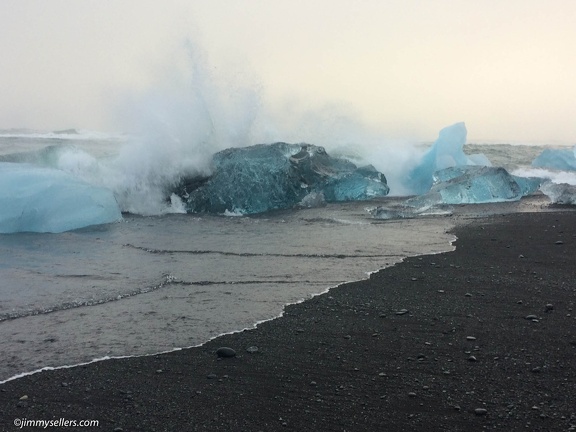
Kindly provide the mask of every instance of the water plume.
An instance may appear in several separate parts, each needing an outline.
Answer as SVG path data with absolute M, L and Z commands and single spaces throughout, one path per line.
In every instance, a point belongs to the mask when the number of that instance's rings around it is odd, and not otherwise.
M 72 152 L 60 159 L 60 168 L 70 171 L 91 183 L 105 186 L 113 190 L 123 211 L 146 215 L 181 212 L 183 208 L 176 197 L 170 198 L 170 191 L 184 178 L 209 175 L 211 171 L 211 158 L 216 152 L 228 148 L 281 141 L 296 143 L 304 142 L 324 146 L 331 155 L 348 158 L 358 165 L 371 164 L 386 175 L 393 196 L 410 192 L 404 185 L 404 174 L 415 164 L 422 152 L 409 142 L 391 141 L 362 122 L 350 108 L 336 103 L 318 104 L 313 108 L 301 101 L 275 105 L 265 98 L 265 91 L 251 75 L 237 70 L 224 71 L 209 62 L 207 55 L 192 42 L 188 41 L 172 56 L 163 62 L 157 76 L 146 89 L 123 95 L 117 115 L 124 130 L 128 130 L 131 137 L 111 158 L 96 159 L 88 155 Z

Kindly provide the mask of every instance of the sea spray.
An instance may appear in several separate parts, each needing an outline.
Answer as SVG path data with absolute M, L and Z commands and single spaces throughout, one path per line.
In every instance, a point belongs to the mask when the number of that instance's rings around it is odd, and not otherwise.
M 140 94 L 130 96 L 125 106 L 128 127 L 136 137 L 120 150 L 119 155 L 107 165 L 116 173 L 118 181 L 113 187 L 125 211 L 141 214 L 157 214 L 182 210 L 179 206 L 174 207 L 168 199 L 171 188 L 185 176 L 209 174 L 211 157 L 214 153 L 225 148 L 250 145 L 252 141 L 251 135 L 260 104 L 257 86 L 245 86 L 221 79 L 206 59 L 206 55 L 188 40 L 179 56 L 170 66 L 165 67 L 153 86 Z
M 289 109 L 282 105 L 273 107 L 266 101 L 265 92 L 256 81 L 237 71 L 223 72 L 209 62 L 206 54 L 189 41 L 173 60 L 164 64 L 152 86 L 142 92 L 125 95 L 120 109 L 116 110 L 118 120 L 131 135 L 112 157 L 96 158 L 77 149 L 69 149 L 60 156 L 58 167 L 96 185 L 107 187 L 113 191 L 123 212 L 150 215 L 183 211 L 178 201 L 170 198 L 172 189 L 184 178 L 210 175 L 212 155 L 227 148 L 282 141 L 298 143 L 303 142 L 324 146 L 331 154 L 348 158 L 358 165 L 371 164 L 386 175 L 393 195 L 403 195 L 411 192 L 405 186 L 405 175 L 419 160 L 422 150 L 407 141 L 390 141 L 361 122 L 354 113 L 338 104 L 327 104 L 317 109 L 310 109 L 293 101 Z
M 129 131 L 130 136 L 112 157 L 96 158 L 84 151 L 71 147 L 58 152 L 57 167 L 93 184 L 107 187 L 113 191 L 123 212 L 150 215 L 182 211 L 181 203 L 170 194 L 171 189 L 184 177 L 209 174 L 212 155 L 221 149 L 251 145 L 254 141 L 253 132 L 260 107 L 260 98 L 258 85 L 245 85 L 233 79 L 224 80 L 206 60 L 204 55 L 191 42 L 187 42 L 177 58 L 169 65 L 165 65 L 152 86 L 144 91 L 124 96 L 125 100 L 119 104 L 123 108 L 114 110 L 123 128 Z

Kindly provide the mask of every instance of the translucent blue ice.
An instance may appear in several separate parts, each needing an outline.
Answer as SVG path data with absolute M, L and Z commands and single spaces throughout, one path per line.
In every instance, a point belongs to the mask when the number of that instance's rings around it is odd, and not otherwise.
M 532 194 L 539 190 L 542 184 L 545 180 L 544 178 L 536 177 L 523 177 L 512 175 L 512 177 L 516 183 L 520 186 L 521 190 L 522 196 L 527 196 Z
M 523 196 L 529 195 L 537 190 L 543 180 L 538 178 L 522 178 L 511 175 L 504 168 L 498 167 L 468 166 L 466 167 L 453 167 L 442 170 L 434 174 L 435 182 L 428 193 L 407 200 L 406 205 L 419 208 L 426 208 L 440 204 L 464 204 L 487 203 L 519 200 Z
M 328 202 L 355 200 L 364 200 L 388 194 L 389 190 L 385 176 L 371 166 L 359 167 L 347 160 L 329 156 L 322 147 L 305 144 L 276 143 L 267 145 L 258 145 L 242 148 L 229 148 L 214 155 L 212 163 L 212 175 L 207 178 L 194 178 L 185 180 L 178 193 L 183 197 L 188 212 L 224 213 L 229 212 L 248 214 L 261 213 L 269 210 L 291 208 L 302 202 L 306 204 L 317 202 L 320 197 Z
M 576 171 L 576 147 L 573 149 L 546 149 L 532 162 L 532 166 L 535 167 L 553 169 L 565 171 Z
M 29 232 L 48 232 L 57 233 L 89 226 L 117 221 L 122 218 L 120 210 L 112 192 L 107 189 L 90 185 L 60 170 L 19 163 L 9 163 L 1 162 L 0 167 L 0 233 Z
M 467 155 L 463 152 L 463 147 L 466 141 L 467 131 L 464 123 L 462 122 L 443 128 L 439 133 L 439 137 L 432 146 L 422 157 L 419 163 L 408 175 L 407 184 L 414 194 L 422 194 L 427 192 L 431 187 L 433 183 L 433 174 L 437 171 L 450 167 L 472 165 L 487 166 L 491 166 L 490 162 L 483 154 Z

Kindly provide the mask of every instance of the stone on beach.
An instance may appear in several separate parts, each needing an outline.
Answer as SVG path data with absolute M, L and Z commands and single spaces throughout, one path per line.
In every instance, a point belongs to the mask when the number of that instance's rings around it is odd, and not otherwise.
M 227 347 L 221 347 L 216 350 L 216 352 L 217 356 L 223 358 L 231 358 L 236 356 L 236 352 L 234 349 Z

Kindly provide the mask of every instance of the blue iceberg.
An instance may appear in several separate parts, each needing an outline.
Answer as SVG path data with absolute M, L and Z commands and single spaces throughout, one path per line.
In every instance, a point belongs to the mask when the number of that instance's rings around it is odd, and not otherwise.
M 458 167 L 452 167 L 438 171 L 433 174 L 433 187 L 442 183 L 445 183 L 456 178 L 461 178 L 457 181 L 468 178 L 480 177 L 482 180 L 481 184 L 485 186 L 491 185 L 494 190 L 498 190 L 497 184 L 504 184 L 499 180 L 508 176 L 520 187 L 521 196 L 526 196 L 535 193 L 540 187 L 544 179 L 539 177 L 522 177 L 509 174 L 504 168 L 497 168 L 477 166 L 462 166 Z M 495 184 L 492 180 L 496 180 Z
M 212 160 L 212 175 L 204 178 L 197 177 L 185 179 L 175 192 L 183 199 L 188 212 L 255 214 L 275 209 L 285 209 L 300 205 L 308 205 L 323 200 L 330 202 L 357 200 L 364 200 L 387 195 L 389 191 L 385 176 L 371 166 L 358 167 L 348 160 L 329 156 L 322 147 L 306 144 L 274 143 L 276 144 L 263 144 L 242 148 L 230 148 L 215 154 Z
M 484 166 L 491 166 L 491 162 L 483 154 L 467 155 L 463 152 L 463 147 L 466 141 L 467 131 L 464 123 L 462 122 L 443 128 L 439 133 L 439 136 L 432 146 L 422 157 L 418 165 L 408 173 L 407 186 L 416 194 L 423 194 L 430 190 L 433 184 L 433 174 L 438 171 L 449 167 L 475 165 Z
M 536 157 L 532 163 L 533 167 L 552 169 L 566 171 L 576 171 L 576 147 L 573 149 L 546 149 L 537 157 Z
M 107 189 L 90 185 L 60 170 L 35 166 L 31 164 L 0 162 L 0 233 L 29 232 L 46 232 L 57 233 L 90 226 L 118 221 L 122 218 L 120 210 L 113 193 Z
M 412 207 L 421 208 L 428 208 L 435 205 L 444 204 L 470 204 L 515 201 L 538 190 L 542 182 L 541 178 L 524 178 L 511 175 L 504 168 L 498 167 L 473 166 L 453 167 L 442 170 L 434 174 L 435 182 L 428 193 L 408 199 L 405 204 Z

